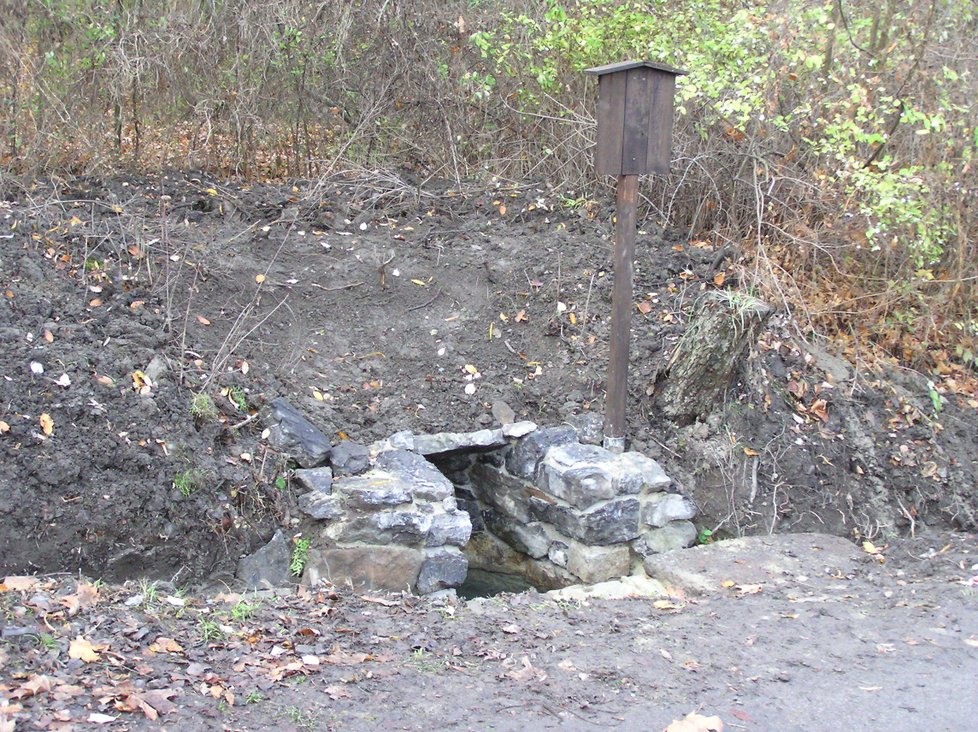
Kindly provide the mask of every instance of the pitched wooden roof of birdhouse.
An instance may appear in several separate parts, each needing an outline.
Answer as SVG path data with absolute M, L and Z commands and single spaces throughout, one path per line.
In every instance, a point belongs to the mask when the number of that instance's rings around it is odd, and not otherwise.
M 586 69 L 585 72 L 595 74 L 601 76 L 611 73 L 644 67 L 676 75 L 685 75 L 689 72 L 664 64 L 643 60 L 641 61 L 629 61 L 614 63 Z

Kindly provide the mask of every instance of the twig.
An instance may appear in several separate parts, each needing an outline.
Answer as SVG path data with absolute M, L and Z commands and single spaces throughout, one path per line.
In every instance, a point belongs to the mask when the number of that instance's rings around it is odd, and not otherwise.
M 245 419 L 229 427 L 228 429 L 233 430 L 237 430 L 243 427 L 251 422 L 257 418 L 259 413 L 255 412 L 254 414 L 250 415 Z
M 347 289 L 351 289 L 362 285 L 364 284 L 363 280 L 335 287 L 327 287 L 320 285 L 316 283 L 310 283 L 310 286 L 329 292 L 330 291 L 337 291 Z
M 434 296 L 424 303 L 408 308 L 407 307 L 407 312 L 411 312 L 425 308 L 433 304 L 442 293 L 443 292 L 439 289 Z

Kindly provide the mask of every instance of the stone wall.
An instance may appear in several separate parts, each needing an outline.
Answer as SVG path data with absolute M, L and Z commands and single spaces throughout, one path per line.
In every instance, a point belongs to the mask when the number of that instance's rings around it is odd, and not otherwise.
M 696 537 L 693 502 L 672 490 L 672 482 L 655 461 L 634 451 L 616 454 L 592 444 L 582 444 L 574 427 L 539 428 L 531 422 L 511 423 L 495 430 L 427 435 L 400 432 L 368 449 L 347 440 L 334 446 L 284 400 L 276 400 L 266 417 L 265 436 L 271 447 L 287 453 L 301 468 L 295 471 L 295 480 L 304 490 L 297 503 L 305 517 L 303 534 L 311 543 L 302 581 L 313 584 L 323 579 L 381 589 L 409 590 L 423 594 L 462 585 L 470 564 L 481 571 L 520 574 L 540 590 L 607 580 L 639 571 L 644 557 L 692 544 Z

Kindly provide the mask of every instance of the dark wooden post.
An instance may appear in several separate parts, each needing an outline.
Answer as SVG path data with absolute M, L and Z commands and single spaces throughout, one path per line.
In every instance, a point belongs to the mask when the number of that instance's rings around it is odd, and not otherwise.
M 607 391 L 604 427 L 604 446 L 612 451 L 622 452 L 625 442 L 626 405 L 636 228 L 638 176 L 654 172 L 667 174 L 671 155 L 671 141 L 675 77 L 686 72 L 664 65 L 641 60 L 607 65 L 586 70 L 599 76 L 599 92 L 595 165 L 597 174 L 617 176 L 617 217 L 615 242 L 613 298 Z

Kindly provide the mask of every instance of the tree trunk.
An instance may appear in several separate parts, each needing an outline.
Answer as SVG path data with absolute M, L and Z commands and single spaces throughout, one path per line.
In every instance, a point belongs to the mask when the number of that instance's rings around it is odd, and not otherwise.
M 767 303 L 749 296 L 724 292 L 709 292 L 701 299 L 690 325 L 674 352 L 655 402 L 661 412 L 677 423 L 686 424 L 705 416 L 715 409 L 742 360 L 743 354 L 756 341 L 773 310 Z

